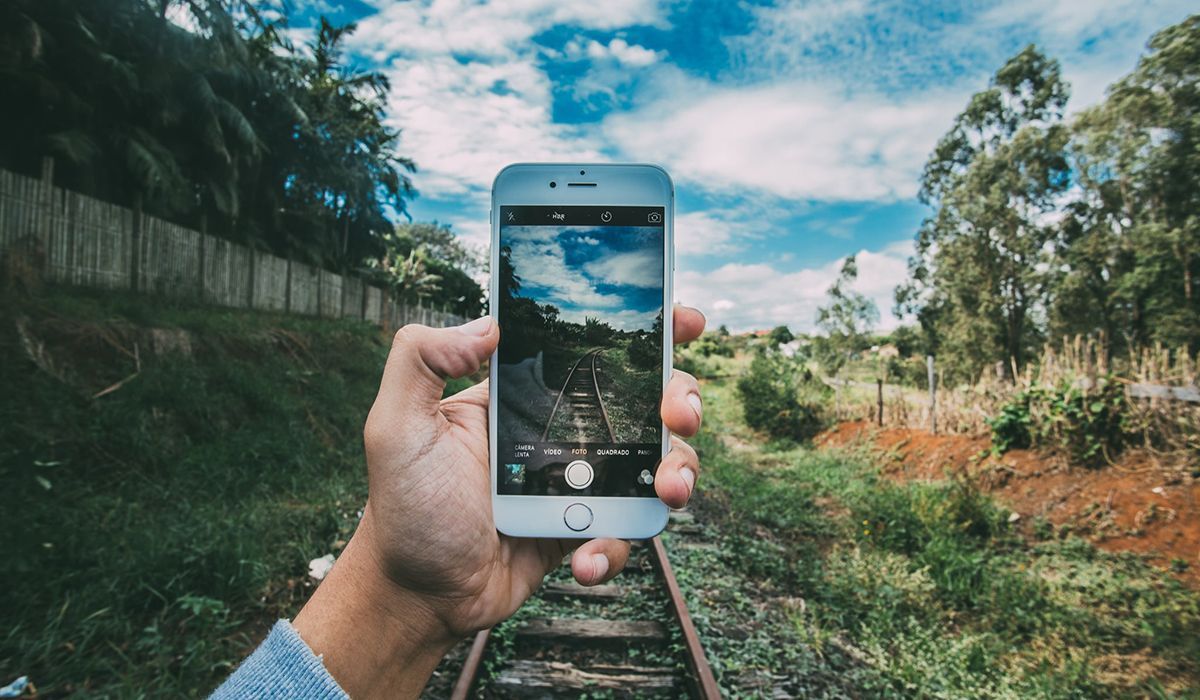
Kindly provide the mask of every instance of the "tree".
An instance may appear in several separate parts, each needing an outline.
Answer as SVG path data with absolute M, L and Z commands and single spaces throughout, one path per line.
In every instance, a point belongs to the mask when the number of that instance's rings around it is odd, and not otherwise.
M 878 309 L 872 300 L 851 288 L 858 276 L 856 258 L 853 254 L 844 260 L 839 276 L 827 292 L 828 305 L 818 308 L 817 325 L 826 335 L 822 362 L 835 374 L 841 369 L 852 353 L 861 349 L 864 338 L 874 324 L 879 322 Z
M 482 314 L 483 289 L 470 275 L 481 267 L 481 257 L 479 253 L 466 247 L 449 227 L 434 223 L 403 223 L 396 226 L 393 232 L 379 237 L 384 249 L 381 256 L 368 261 L 367 268 L 384 272 L 384 282 L 390 283 L 386 269 L 396 269 L 396 260 L 416 253 L 420 256 L 424 270 L 437 278 L 436 284 L 427 286 L 422 297 L 432 304 L 441 305 L 462 316 L 471 317 Z M 518 287 L 520 281 L 512 280 Z
M 385 250 L 383 255 L 368 262 L 369 268 L 376 271 L 378 277 L 392 288 L 398 300 L 418 303 L 440 292 L 441 277 L 429 269 L 428 252 L 422 247 L 413 245 L 396 233 L 383 235 L 382 240 Z
M 1200 269 L 1200 118 L 1200 14 L 1156 33 L 1134 71 L 1109 88 L 1105 102 L 1082 113 L 1076 122 L 1072 151 L 1080 194 L 1068 208 L 1060 231 L 1061 274 L 1051 320 L 1057 333 L 1103 333 L 1119 351 L 1159 341 L 1173 347 L 1188 345 L 1194 351 L 1200 343 L 1200 292 L 1195 288 Z
M 1046 272 L 1056 228 L 1046 217 L 1070 182 L 1066 149 L 1069 133 L 1062 120 L 1069 89 L 1061 77 L 1059 65 L 1031 45 L 1007 61 L 994 76 L 988 89 L 975 94 L 931 155 L 922 174 L 920 199 L 935 210 L 918 231 L 915 256 L 910 260 L 910 280 L 897 291 L 898 310 L 915 314 L 950 369 L 972 377 L 992 363 L 1001 362 L 1006 372 L 1023 366 L 1030 349 L 1043 337 L 1037 321 L 1047 307 L 1050 277 Z
M 389 212 L 404 211 L 413 164 L 396 152 L 398 134 L 383 121 L 388 84 L 381 74 L 356 70 L 341 59 L 341 45 L 354 26 L 336 27 L 322 19 L 316 40 L 307 50 L 299 50 L 286 39 L 286 19 L 267 19 L 250 0 L 10 0 L 0 4 L 0 102 L 9 108 L 0 111 L 0 167 L 34 173 L 42 156 L 55 156 L 58 184 L 126 206 L 140 200 L 147 212 L 193 226 L 205 219 L 211 232 L 306 261 L 349 269 L 381 251 L 377 236 L 390 230 Z
M 776 347 L 793 341 L 795 337 L 786 325 L 781 325 L 774 328 L 771 332 L 768 338 L 771 345 Z

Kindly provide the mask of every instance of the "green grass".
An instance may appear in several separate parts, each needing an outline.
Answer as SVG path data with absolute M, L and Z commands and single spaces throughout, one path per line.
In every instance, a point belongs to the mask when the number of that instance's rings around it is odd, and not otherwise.
M 205 696 L 278 618 L 293 615 L 308 594 L 307 561 L 338 549 L 352 531 L 365 496 L 365 469 L 361 451 L 361 424 L 374 396 L 387 345 L 376 329 L 363 324 L 158 304 L 128 296 L 53 292 L 36 302 L 5 309 L 0 322 L 0 490 L 5 496 L 0 606 L 5 612 L 0 641 L 0 667 L 9 676 L 28 674 L 43 693 L 100 696 Z M 155 353 L 151 327 L 186 339 L 191 350 Z M 40 365 L 30 360 L 16 332 L 16 316 L 45 348 Z M 104 397 L 91 398 L 98 390 L 126 376 L 134 377 Z
M 730 696 L 767 696 L 754 680 L 764 678 L 794 696 L 969 698 L 1200 697 L 1200 596 L 1133 556 L 1108 555 L 1077 539 L 1026 541 L 1008 528 L 1008 512 L 966 481 L 899 485 L 881 477 L 869 452 L 766 445 L 744 426 L 730 381 L 705 386 L 706 430 L 695 440 L 704 464 L 700 495 L 693 507 L 719 536 L 717 551 L 675 550 L 672 555 L 723 687 Z

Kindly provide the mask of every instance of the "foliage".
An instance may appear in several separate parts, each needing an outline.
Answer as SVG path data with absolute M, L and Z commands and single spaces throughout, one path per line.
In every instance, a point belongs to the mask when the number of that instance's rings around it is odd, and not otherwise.
M 1051 318 L 1053 330 L 1063 334 L 1086 333 L 1104 334 L 1117 352 L 1161 342 L 1171 347 L 1197 347 L 1200 324 L 1200 295 L 1195 281 L 1200 274 L 1200 164 L 1195 145 L 1200 139 L 1200 14 L 1156 33 L 1134 71 L 1110 87 L 1106 101 L 1083 112 L 1075 123 L 1072 147 L 1073 165 L 1079 181 L 1079 196 L 1067 207 L 1061 229 L 1062 266 Z
M 818 309 L 817 324 L 826 334 L 822 364 L 836 374 L 854 352 L 861 350 L 867 333 L 872 325 L 878 322 L 879 314 L 874 302 L 864 295 L 851 289 L 858 275 L 855 255 L 844 260 L 838 279 L 827 291 L 828 304 Z
M 36 173 L 41 156 L 54 155 L 59 184 L 128 206 L 140 198 L 147 211 L 196 227 L 206 219 L 209 230 L 285 255 L 348 270 L 378 251 L 375 236 L 390 229 L 388 210 L 404 211 L 413 164 L 396 153 L 398 133 L 383 122 L 389 84 L 381 73 L 360 71 L 343 60 L 343 43 L 355 26 L 335 26 L 322 19 L 312 44 L 298 49 L 288 38 L 286 18 L 272 19 L 251 0 L 17 0 L 0 4 L 0 101 L 7 106 L 0 121 L 0 167 Z
M 1069 95 L 1058 64 L 1031 45 L 1012 57 L 994 76 L 988 89 L 974 95 L 927 161 L 921 180 L 921 199 L 936 209 L 918 231 L 915 256 L 910 260 L 910 280 L 896 292 L 901 310 L 914 312 L 951 366 L 974 377 L 988 364 L 1000 360 L 1005 368 L 1023 368 L 1027 353 L 1040 336 L 1033 317 L 1046 300 L 1049 283 L 1040 265 L 1055 229 L 1042 221 L 1069 182 L 1066 149 L 1069 133 L 1061 118 Z
M 1009 529 L 1008 512 L 967 481 L 900 484 L 880 473 L 878 456 L 864 450 L 767 449 L 755 444 L 735 409 L 732 382 L 706 383 L 706 424 L 695 441 L 706 470 L 692 509 L 701 514 L 719 549 L 669 548 L 692 614 L 728 696 L 758 696 L 764 688 L 749 684 L 769 673 L 773 691 L 795 697 L 978 698 L 1192 697 L 1200 688 L 1200 596 L 1137 557 L 1107 554 L 1078 539 L 1029 541 Z M 781 640 L 774 651 L 760 640 Z
M 769 342 L 774 346 L 777 346 L 792 342 L 796 338 L 785 324 L 773 328 L 768 337 Z
M 20 508 L 7 510 L 0 606 L 5 612 L 5 633 L 0 636 L 0 666 L 30 675 L 44 695 L 191 697 L 204 694 L 232 669 L 277 618 L 294 616 L 309 591 L 307 562 L 345 545 L 366 495 L 361 440 L 363 413 L 373 399 L 387 344 L 369 324 L 160 304 L 133 296 L 51 292 L 29 314 L 29 329 L 43 340 L 63 381 L 39 369 L 18 346 L 11 315 L 0 326 L 0 387 L 0 489 Z M 154 352 L 151 334 L 190 337 L 190 351 Z M 120 388 L 98 399 L 90 398 L 96 391 L 134 373 Z M 140 371 L 128 354 L 139 343 Z
M 433 223 L 405 223 L 396 226 L 394 230 L 379 237 L 382 248 L 382 255 L 367 260 L 367 267 L 395 290 L 399 299 L 413 302 L 423 300 L 434 305 L 446 306 L 451 312 L 468 318 L 481 315 L 483 290 L 469 274 L 481 266 L 481 254 L 467 248 L 449 227 Z
M 761 352 L 754 358 L 745 374 L 737 381 L 737 390 L 742 402 L 747 424 L 774 437 L 800 441 L 808 440 L 817 434 L 824 425 L 824 404 L 828 397 L 828 390 L 793 362 L 775 352 Z
M 636 332 L 631 339 L 627 351 L 627 358 L 635 369 L 653 369 L 661 366 L 663 362 L 663 315 L 660 311 L 649 331 Z
M 951 381 L 974 380 L 990 365 L 1020 372 L 1041 342 L 1083 333 L 1101 339 L 1109 356 L 1123 356 L 1158 343 L 1195 352 L 1200 346 L 1200 296 L 1195 283 L 1200 269 L 1200 161 L 1195 147 L 1200 135 L 1200 14 L 1155 33 L 1134 70 L 1108 88 L 1107 98 L 1069 123 L 1062 118 L 1068 92 L 1057 63 L 1030 45 L 999 69 L 988 89 L 976 94 L 929 157 L 922 178 L 921 198 L 934 208 L 919 230 L 909 280 L 896 291 L 897 311 L 915 313 L 921 324 L 927 352 L 936 352 Z
M 1098 467 L 1117 455 L 1127 439 L 1126 413 L 1127 407 L 1123 387 L 1110 377 L 1099 382 L 1099 386 L 1088 392 L 1072 383 L 1064 383 L 1054 388 L 1034 387 L 1019 393 L 1001 409 L 999 414 L 987 421 L 992 433 L 993 451 L 999 455 L 1011 449 L 1037 447 L 1063 450 L 1074 463 Z

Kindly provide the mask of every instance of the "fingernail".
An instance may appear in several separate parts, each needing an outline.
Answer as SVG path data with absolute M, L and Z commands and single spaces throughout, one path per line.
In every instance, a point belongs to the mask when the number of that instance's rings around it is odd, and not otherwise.
M 490 332 L 492 324 L 492 320 L 490 316 L 485 316 L 469 322 L 458 327 L 459 331 L 465 334 L 477 336 L 485 336 Z
M 598 582 L 604 578 L 609 568 L 609 561 L 606 555 L 601 553 L 592 555 L 593 569 L 593 582 Z
M 702 402 L 700 396 L 695 393 L 689 393 L 686 398 L 688 402 L 693 409 L 697 417 L 700 418 L 702 414 Z
M 683 467 L 680 471 L 680 475 L 687 485 L 689 494 L 691 493 L 694 488 L 696 477 L 695 471 L 688 467 Z

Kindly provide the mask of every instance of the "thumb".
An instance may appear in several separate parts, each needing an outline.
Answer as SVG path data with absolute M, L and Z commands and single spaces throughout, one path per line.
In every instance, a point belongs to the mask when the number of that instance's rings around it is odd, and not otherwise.
M 447 379 L 463 377 L 476 371 L 495 349 L 499 339 L 499 329 L 489 315 L 457 327 L 437 329 L 415 324 L 406 325 L 396 332 L 384 370 L 379 392 L 372 413 L 379 411 L 385 423 L 396 425 L 395 421 L 401 421 L 431 415 L 437 411 Z

